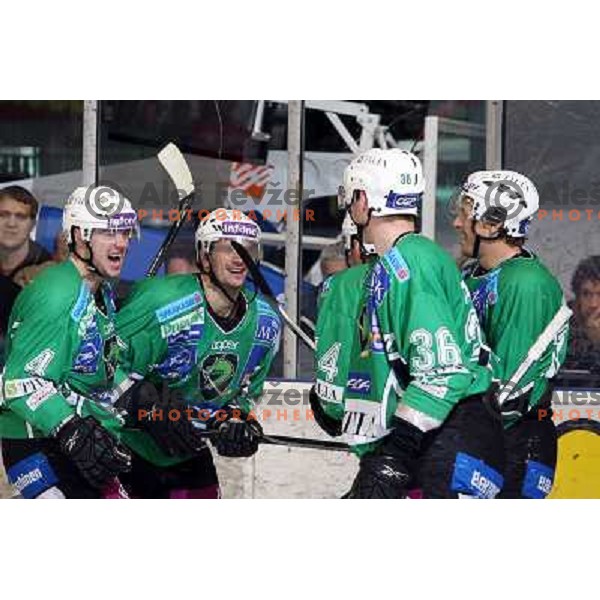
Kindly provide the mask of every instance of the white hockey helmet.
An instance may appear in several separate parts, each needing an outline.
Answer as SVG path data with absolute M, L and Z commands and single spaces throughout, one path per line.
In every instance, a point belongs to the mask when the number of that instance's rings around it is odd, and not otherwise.
M 372 216 L 377 217 L 392 215 L 406 215 L 417 216 L 420 211 L 425 184 L 421 163 L 415 155 L 407 151 L 398 149 L 371 149 L 353 160 L 344 172 L 343 185 L 338 189 L 338 204 L 342 207 L 349 208 L 357 190 L 363 190 L 366 194 L 369 208 L 373 209 Z
M 539 208 L 539 197 L 537 189 L 531 180 L 522 174 L 513 171 L 498 170 L 494 171 L 478 171 L 469 175 L 461 190 L 460 199 L 470 198 L 473 204 L 471 216 L 475 221 L 483 221 L 503 225 L 503 229 L 510 237 L 521 238 L 527 235 L 529 225 Z
M 112 188 L 104 186 L 83 186 L 75 189 L 68 198 L 63 212 L 62 229 L 68 244 L 74 244 L 73 233 L 73 227 L 80 227 L 83 241 L 90 242 L 94 230 L 127 231 L 134 233 L 139 237 L 139 227 L 137 215 L 128 199 L 117 191 Z
M 255 261 L 260 259 L 260 253 L 261 229 L 257 223 L 239 210 L 219 208 L 210 213 L 197 227 L 195 237 L 197 260 L 200 264 L 200 252 L 209 253 L 213 244 L 219 240 L 233 240 L 243 245 Z
M 349 212 L 347 211 L 342 224 L 342 228 L 340 237 L 344 244 L 345 251 L 348 252 L 352 250 L 352 243 L 353 239 L 358 239 L 358 227 L 354 222 Z M 361 243 L 361 254 L 369 256 L 377 253 L 373 244 L 367 244 L 359 240 Z

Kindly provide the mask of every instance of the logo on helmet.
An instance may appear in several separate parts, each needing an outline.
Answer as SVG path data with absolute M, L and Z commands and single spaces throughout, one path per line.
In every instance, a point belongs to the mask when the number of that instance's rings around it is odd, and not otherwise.
M 258 234 L 258 226 L 254 223 L 250 223 L 235 221 L 224 221 L 222 225 L 222 231 L 224 235 L 231 236 L 237 236 L 253 238 L 257 238 Z

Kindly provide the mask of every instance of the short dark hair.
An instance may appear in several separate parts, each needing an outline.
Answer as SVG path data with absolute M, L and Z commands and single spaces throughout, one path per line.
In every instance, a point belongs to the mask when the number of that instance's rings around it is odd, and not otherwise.
M 34 220 L 37 216 L 39 205 L 37 200 L 33 195 L 33 194 L 23 187 L 18 185 L 13 185 L 0 189 L 0 200 L 11 199 L 26 205 L 30 208 L 30 217 Z
M 573 293 L 577 296 L 585 282 L 590 281 L 600 281 L 600 255 L 593 255 L 595 256 L 590 256 L 580 262 L 576 268 L 571 281 L 571 286 Z

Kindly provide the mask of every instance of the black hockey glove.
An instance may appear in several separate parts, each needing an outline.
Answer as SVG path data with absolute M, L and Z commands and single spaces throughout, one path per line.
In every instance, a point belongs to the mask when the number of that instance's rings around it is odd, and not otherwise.
M 342 433 L 342 421 L 339 421 L 329 416 L 324 410 L 320 400 L 315 390 L 315 386 L 312 386 L 309 395 L 309 401 L 316 422 L 327 434 L 333 437 L 339 437 Z
M 349 492 L 346 497 L 352 499 L 382 499 L 405 498 L 414 480 L 414 476 L 417 461 L 421 451 L 423 432 L 413 425 L 401 419 L 394 417 L 392 423 L 392 431 L 375 451 L 362 457 L 360 461 L 359 471 Z
M 127 426 L 141 429 L 150 435 L 159 447 L 170 456 L 185 456 L 196 453 L 206 447 L 204 429 L 196 427 L 192 418 L 192 410 L 188 409 L 182 399 L 165 385 L 160 389 L 150 382 L 145 381 L 133 389 L 127 404 Z
M 70 458 L 82 475 L 92 487 L 101 490 L 121 473 L 129 471 L 131 467 L 131 457 L 127 450 L 105 429 L 91 416 L 84 418 L 75 415 L 59 428 L 55 436 L 61 451 Z
M 257 420 L 249 418 L 238 409 L 232 408 L 218 410 L 216 416 L 209 421 L 209 428 L 217 433 L 211 439 L 212 443 L 219 455 L 227 457 L 250 457 L 257 452 L 263 433 L 262 427 Z

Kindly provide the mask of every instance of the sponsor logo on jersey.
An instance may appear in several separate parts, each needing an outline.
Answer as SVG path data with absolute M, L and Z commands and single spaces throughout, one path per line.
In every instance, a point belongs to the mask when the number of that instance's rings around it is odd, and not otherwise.
M 16 398 L 28 395 L 38 390 L 40 390 L 47 385 L 48 381 L 41 378 L 35 377 L 31 378 L 8 380 L 4 383 L 4 397 L 7 399 Z
M 278 338 L 280 327 L 279 321 L 277 317 L 272 315 L 259 314 L 255 338 L 258 341 L 266 342 L 270 344 L 275 342 Z
M 26 404 L 30 410 L 34 411 L 43 403 L 57 392 L 56 388 L 52 382 L 48 382 L 45 386 L 40 389 L 36 391 L 26 400 Z
M 226 350 L 236 350 L 239 345 L 239 341 L 227 340 L 215 340 L 211 346 L 211 350 L 223 351 Z
M 165 339 L 186 329 L 190 329 L 194 325 L 202 325 L 204 322 L 204 308 L 200 307 L 197 311 L 182 316 L 161 326 L 161 337 Z
M 235 236 L 253 238 L 253 239 L 257 238 L 259 229 L 258 225 L 254 223 L 243 222 L 239 221 L 223 221 L 222 228 L 223 234 L 229 236 Z
M 343 400 L 344 392 L 344 388 L 319 379 L 317 379 L 315 389 L 316 393 L 322 400 L 333 403 L 341 403 Z
M 78 373 L 84 373 L 89 374 L 97 372 L 101 355 L 102 347 L 102 339 L 97 328 L 95 325 L 88 330 L 86 337 L 81 342 L 79 349 L 73 364 L 72 370 Z
M 390 190 L 386 196 L 386 207 L 396 209 L 417 209 L 420 207 L 422 200 L 422 194 L 406 194 L 396 193 Z
M 24 498 L 29 499 L 38 497 L 41 493 L 55 485 L 59 481 L 47 458 L 43 453 L 39 452 L 31 455 L 15 464 L 7 470 L 8 479 Z
M 36 356 L 24 366 L 24 370 L 31 375 L 41 376 L 40 377 L 44 376 L 49 365 L 52 361 L 56 353 L 51 349 L 47 348 Z
M 71 312 L 71 316 L 75 322 L 80 320 L 84 314 L 86 307 L 88 307 L 88 302 L 91 295 L 90 291 L 86 284 L 82 283 L 79 290 L 79 294 L 76 302 Z
M 388 263 L 391 267 L 396 275 L 399 281 L 403 282 L 410 279 L 410 273 L 409 268 L 406 262 L 398 249 L 395 246 L 385 257 Z
M 382 302 L 386 292 L 390 289 L 390 278 L 384 266 L 381 262 L 377 262 L 374 267 L 371 276 L 368 287 L 369 292 L 368 296 L 367 305 L 369 311 L 373 313 Z
M 504 481 L 503 477 L 494 469 L 488 465 L 483 461 L 463 452 L 459 452 L 456 456 L 454 470 L 451 483 L 451 489 L 460 494 L 465 494 L 469 497 L 485 499 L 494 499 L 501 489 Z
M 21 494 L 25 488 L 41 480 L 43 477 L 42 471 L 38 468 L 36 468 L 29 472 L 18 477 L 18 478 L 13 485 L 17 489 Z
M 368 373 L 350 373 L 348 378 L 347 385 L 348 390 L 354 393 L 361 395 L 369 395 L 371 388 L 371 379 Z
M 155 312 L 157 319 L 161 323 L 178 316 L 190 310 L 196 306 L 202 303 L 202 296 L 199 291 L 166 305 Z
M 188 378 L 196 362 L 197 352 L 195 347 L 176 346 L 168 349 L 167 356 L 164 361 L 159 364 L 153 366 L 153 370 L 163 379 L 170 380 L 184 380 Z
M 543 499 L 548 495 L 552 488 L 554 476 L 554 470 L 547 465 L 533 460 L 528 460 L 525 475 L 521 492 L 523 497 L 535 499 Z
M 382 437 L 388 432 L 381 420 L 381 407 L 380 403 L 354 399 L 346 399 L 345 410 L 342 426 L 342 429 L 351 444 L 367 443 Z
M 239 359 L 236 354 L 228 353 L 217 353 L 205 357 L 199 368 L 199 386 L 201 395 L 204 400 L 213 400 L 223 396 L 231 386 L 237 373 Z
M 485 323 L 485 318 L 487 313 L 488 307 L 493 305 L 497 302 L 498 296 L 498 281 L 499 271 L 495 271 L 486 276 L 476 289 L 473 290 L 471 294 L 473 303 L 479 319 L 481 323 Z

